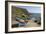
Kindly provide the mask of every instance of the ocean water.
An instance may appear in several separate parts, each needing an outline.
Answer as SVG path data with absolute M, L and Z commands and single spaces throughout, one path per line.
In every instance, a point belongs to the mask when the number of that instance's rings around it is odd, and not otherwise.
M 29 16 L 30 19 L 34 18 L 37 19 L 41 19 L 41 14 L 39 13 L 31 13 L 30 18 Z
M 34 17 L 41 17 L 41 14 L 39 13 L 31 13 L 31 16 Z

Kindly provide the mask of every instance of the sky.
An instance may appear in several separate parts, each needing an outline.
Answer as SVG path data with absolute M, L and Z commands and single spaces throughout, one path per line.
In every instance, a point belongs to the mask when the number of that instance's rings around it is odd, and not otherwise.
M 17 7 L 27 9 L 28 12 L 31 13 L 41 13 L 41 8 L 39 7 L 34 6 L 36 7 L 33 6 L 15 6 Z

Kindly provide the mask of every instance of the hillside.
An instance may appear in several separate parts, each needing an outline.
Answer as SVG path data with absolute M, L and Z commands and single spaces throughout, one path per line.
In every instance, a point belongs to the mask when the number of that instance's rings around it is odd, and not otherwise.
M 29 14 L 27 10 L 22 8 L 14 7 L 12 7 L 12 17 L 15 16 L 13 17 L 18 17 L 22 19 L 27 19 L 29 16 Z

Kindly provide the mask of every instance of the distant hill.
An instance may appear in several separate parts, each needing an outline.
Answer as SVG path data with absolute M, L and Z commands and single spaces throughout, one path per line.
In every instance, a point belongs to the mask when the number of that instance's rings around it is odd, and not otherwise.
M 22 19 L 27 19 L 29 16 L 29 14 L 27 10 L 25 9 L 13 6 L 12 7 L 12 16 L 21 18 Z

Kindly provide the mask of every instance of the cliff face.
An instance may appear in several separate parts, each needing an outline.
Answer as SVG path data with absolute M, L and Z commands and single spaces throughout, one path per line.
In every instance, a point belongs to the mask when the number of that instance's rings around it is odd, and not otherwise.
M 15 16 L 13 17 L 18 17 L 22 19 L 27 19 L 29 15 L 27 10 L 25 9 L 16 7 L 12 7 L 12 17 Z

